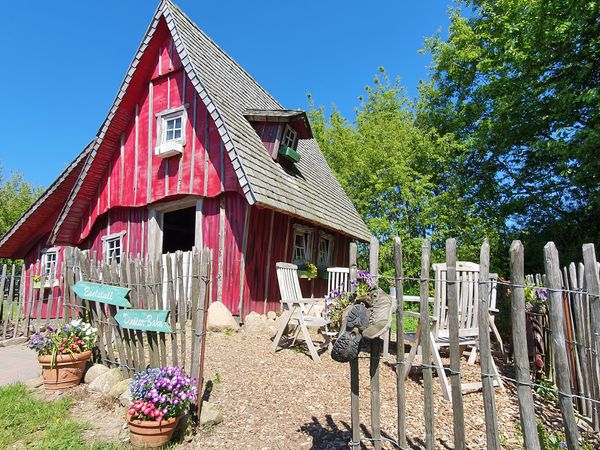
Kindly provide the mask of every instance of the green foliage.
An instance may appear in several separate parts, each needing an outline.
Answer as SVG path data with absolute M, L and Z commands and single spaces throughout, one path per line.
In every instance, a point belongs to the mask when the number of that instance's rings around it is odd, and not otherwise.
M 435 36 L 426 41 L 426 49 L 433 57 L 431 80 L 421 85 L 417 124 L 424 129 L 434 129 L 442 136 L 452 136 L 461 150 L 457 172 L 463 182 L 464 196 L 473 199 L 479 213 L 490 220 L 496 216 L 509 225 L 510 236 L 518 235 L 530 249 L 541 255 L 541 246 L 548 240 L 554 240 L 561 249 L 561 257 L 571 261 L 579 257 L 581 242 L 596 242 L 600 236 L 600 166 L 597 154 L 600 138 L 600 3 L 596 1 L 576 0 L 567 3 L 557 0 L 459 0 L 458 4 L 470 9 L 466 18 L 457 7 L 450 12 L 451 23 L 447 41 Z
M 23 176 L 19 173 L 13 173 L 10 178 L 6 179 L 3 175 L 1 165 L 0 167 L 0 236 L 3 236 L 42 193 L 44 189 L 38 188 L 34 188 L 31 184 L 24 180 Z
M 323 107 L 315 108 L 311 98 L 311 126 L 327 161 L 370 229 L 380 239 L 380 258 L 381 272 L 388 275 L 393 274 L 393 237 L 400 236 L 403 242 L 405 273 L 410 276 L 418 273 L 422 242 L 425 237 L 431 239 L 434 259 L 441 259 L 447 237 L 457 237 L 461 259 L 478 259 L 478 248 L 486 236 L 495 244 L 498 240 L 495 221 L 482 219 L 475 203 L 462 194 L 462 182 L 458 177 L 455 169 L 464 151 L 460 143 L 448 135 L 442 136 L 434 131 L 424 130 L 416 126 L 414 110 L 398 80 L 391 82 L 382 68 L 374 81 L 373 86 L 366 86 L 366 98 L 361 98 L 354 121 L 350 122 L 336 110 L 327 118 Z
M 86 444 L 81 434 L 87 425 L 73 421 L 70 417 L 69 410 L 71 402 L 69 398 L 65 397 L 52 401 L 46 402 L 34 398 L 23 384 L 18 383 L 0 387 L 0 448 L 8 448 L 16 444 L 19 448 L 24 447 L 38 449 L 88 449 L 92 448 L 115 449 L 122 448 L 117 444 L 106 443 L 91 445 Z

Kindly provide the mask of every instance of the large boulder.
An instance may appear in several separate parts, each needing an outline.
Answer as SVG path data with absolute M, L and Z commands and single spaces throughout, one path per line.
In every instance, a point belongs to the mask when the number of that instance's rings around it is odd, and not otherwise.
M 118 383 L 124 379 L 120 368 L 114 368 L 107 371 L 100 375 L 89 384 L 89 389 L 95 392 L 106 394 Z
M 127 407 L 133 402 L 131 390 L 127 389 L 119 396 L 119 403 L 123 406 Z
M 221 412 L 213 405 L 207 402 L 203 402 L 201 411 L 200 420 L 200 425 L 204 426 L 208 424 L 217 425 L 223 421 L 223 416 Z
M 84 378 L 84 383 L 89 384 L 99 376 L 104 373 L 110 370 L 108 367 L 102 364 L 93 364 L 86 372 Z
M 128 391 L 131 384 L 131 378 L 128 378 L 117 383 L 109 390 L 108 394 L 113 397 L 116 398 L 120 397 L 125 391 Z
M 226 306 L 221 301 L 216 301 L 211 304 L 208 310 L 207 327 L 208 331 L 223 332 L 227 330 L 234 331 L 238 331 L 239 326 Z

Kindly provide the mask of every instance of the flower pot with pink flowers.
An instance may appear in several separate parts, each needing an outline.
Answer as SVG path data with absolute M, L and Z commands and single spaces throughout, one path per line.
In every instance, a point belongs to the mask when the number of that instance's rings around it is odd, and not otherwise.
M 91 358 L 92 354 L 91 350 L 95 343 L 97 330 L 79 318 L 62 327 L 54 328 L 48 324 L 43 330 L 37 332 L 26 342 L 27 346 L 38 353 L 38 360 L 42 367 L 42 374 L 46 391 L 62 391 L 75 386 L 79 384 L 83 375 L 87 361 Z
M 162 448 L 170 441 L 177 427 L 182 416 L 189 411 L 191 403 L 195 401 L 197 394 L 196 380 L 192 377 L 187 375 L 181 367 L 167 367 L 163 368 L 153 368 L 134 374 L 130 388 L 133 400 L 127 414 L 127 421 L 130 433 L 130 442 L 134 448 Z

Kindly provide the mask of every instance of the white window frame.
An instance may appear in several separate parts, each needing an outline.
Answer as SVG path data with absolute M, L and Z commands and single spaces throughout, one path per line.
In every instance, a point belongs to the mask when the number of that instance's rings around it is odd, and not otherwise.
M 312 248 L 315 232 L 314 228 L 298 224 L 294 224 L 293 247 L 292 262 L 297 265 L 302 265 L 306 262 L 313 262 Z M 297 248 L 296 241 L 297 236 L 301 236 L 304 240 L 304 258 L 301 259 L 296 257 L 296 252 Z
M 332 267 L 333 257 L 333 250 L 335 241 L 334 236 L 326 233 L 321 232 L 319 235 L 319 241 L 317 251 L 317 267 L 322 268 Z M 324 259 L 321 250 L 321 242 L 326 241 L 328 242 L 327 254 Z
M 102 237 L 102 243 L 103 261 L 107 264 L 112 264 L 112 262 L 109 253 L 109 249 L 110 243 L 119 241 L 118 249 L 119 247 L 119 253 L 116 259 L 117 264 L 120 264 L 122 258 L 124 253 L 123 242 L 123 236 L 127 233 L 123 230 L 122 232 L 110 234 L 106 236 Z
M 295 144 L 297 140 L 297 132 L 290 125 L 286 125 L 284 131 L 283 136 L 281 140 L 281 145 L 284 147 L 288 147 L 294 149 L 295 149 Z
M 45 286 L 43 287 L 48 287 L 52 285 L 58 285 L 58 261 L 59 249 L 56 247 L 50 247 L 42 250 L 41 258 L 41 262 L 40 275 L 46 276 Z M 48 272 L 48 260 L 51 255 L 54 259 L 54 268 L 50 267 L 50 272 Z
M 181 154 L 186 143 L 186 137 L 187 111 L 188 105 L 186 104 L 181 106 L 164 110 L 160 112 L 156 113 L 157 125 L 155 155 L 162 157 L 168 157 Z M 178 119 L 176 118 L 181 118 L 181 138 L 166 140 L 167 131 L 167 121 Z

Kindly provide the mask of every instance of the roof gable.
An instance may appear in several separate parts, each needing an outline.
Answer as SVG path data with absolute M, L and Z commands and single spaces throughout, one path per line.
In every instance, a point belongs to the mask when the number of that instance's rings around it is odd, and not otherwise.
M 177 7 L 169 0 L 163 0 L 159 5 L 145 36 L 134 58 L 108 115 L 98 133 L 96 143 L 67 202 L 54 227 L 50 240 L 55 243 L 72 242 L 77 225 L 87 210 L 86 204 L 99 180 L 91 166 L 109 164 L 102 144 L 117 138 L 111 135 L 111 124 L 119 120 L 120 108 L 134 74 L 144 60 L 144 55 L 161 20 L 166 23 L 186 73 L 215 123 L 244 195 L 250 204 L 258 204 L 296 216 L 366 241 L 371 234 L 329 168 L 314 139 L 299 140 L 298 150 L 304 156 L 292 173 L 270 158 L 256 132 L 243 114 L 248 110 L 284 110 L 279 103 L 230 57 L 207 36 Z

